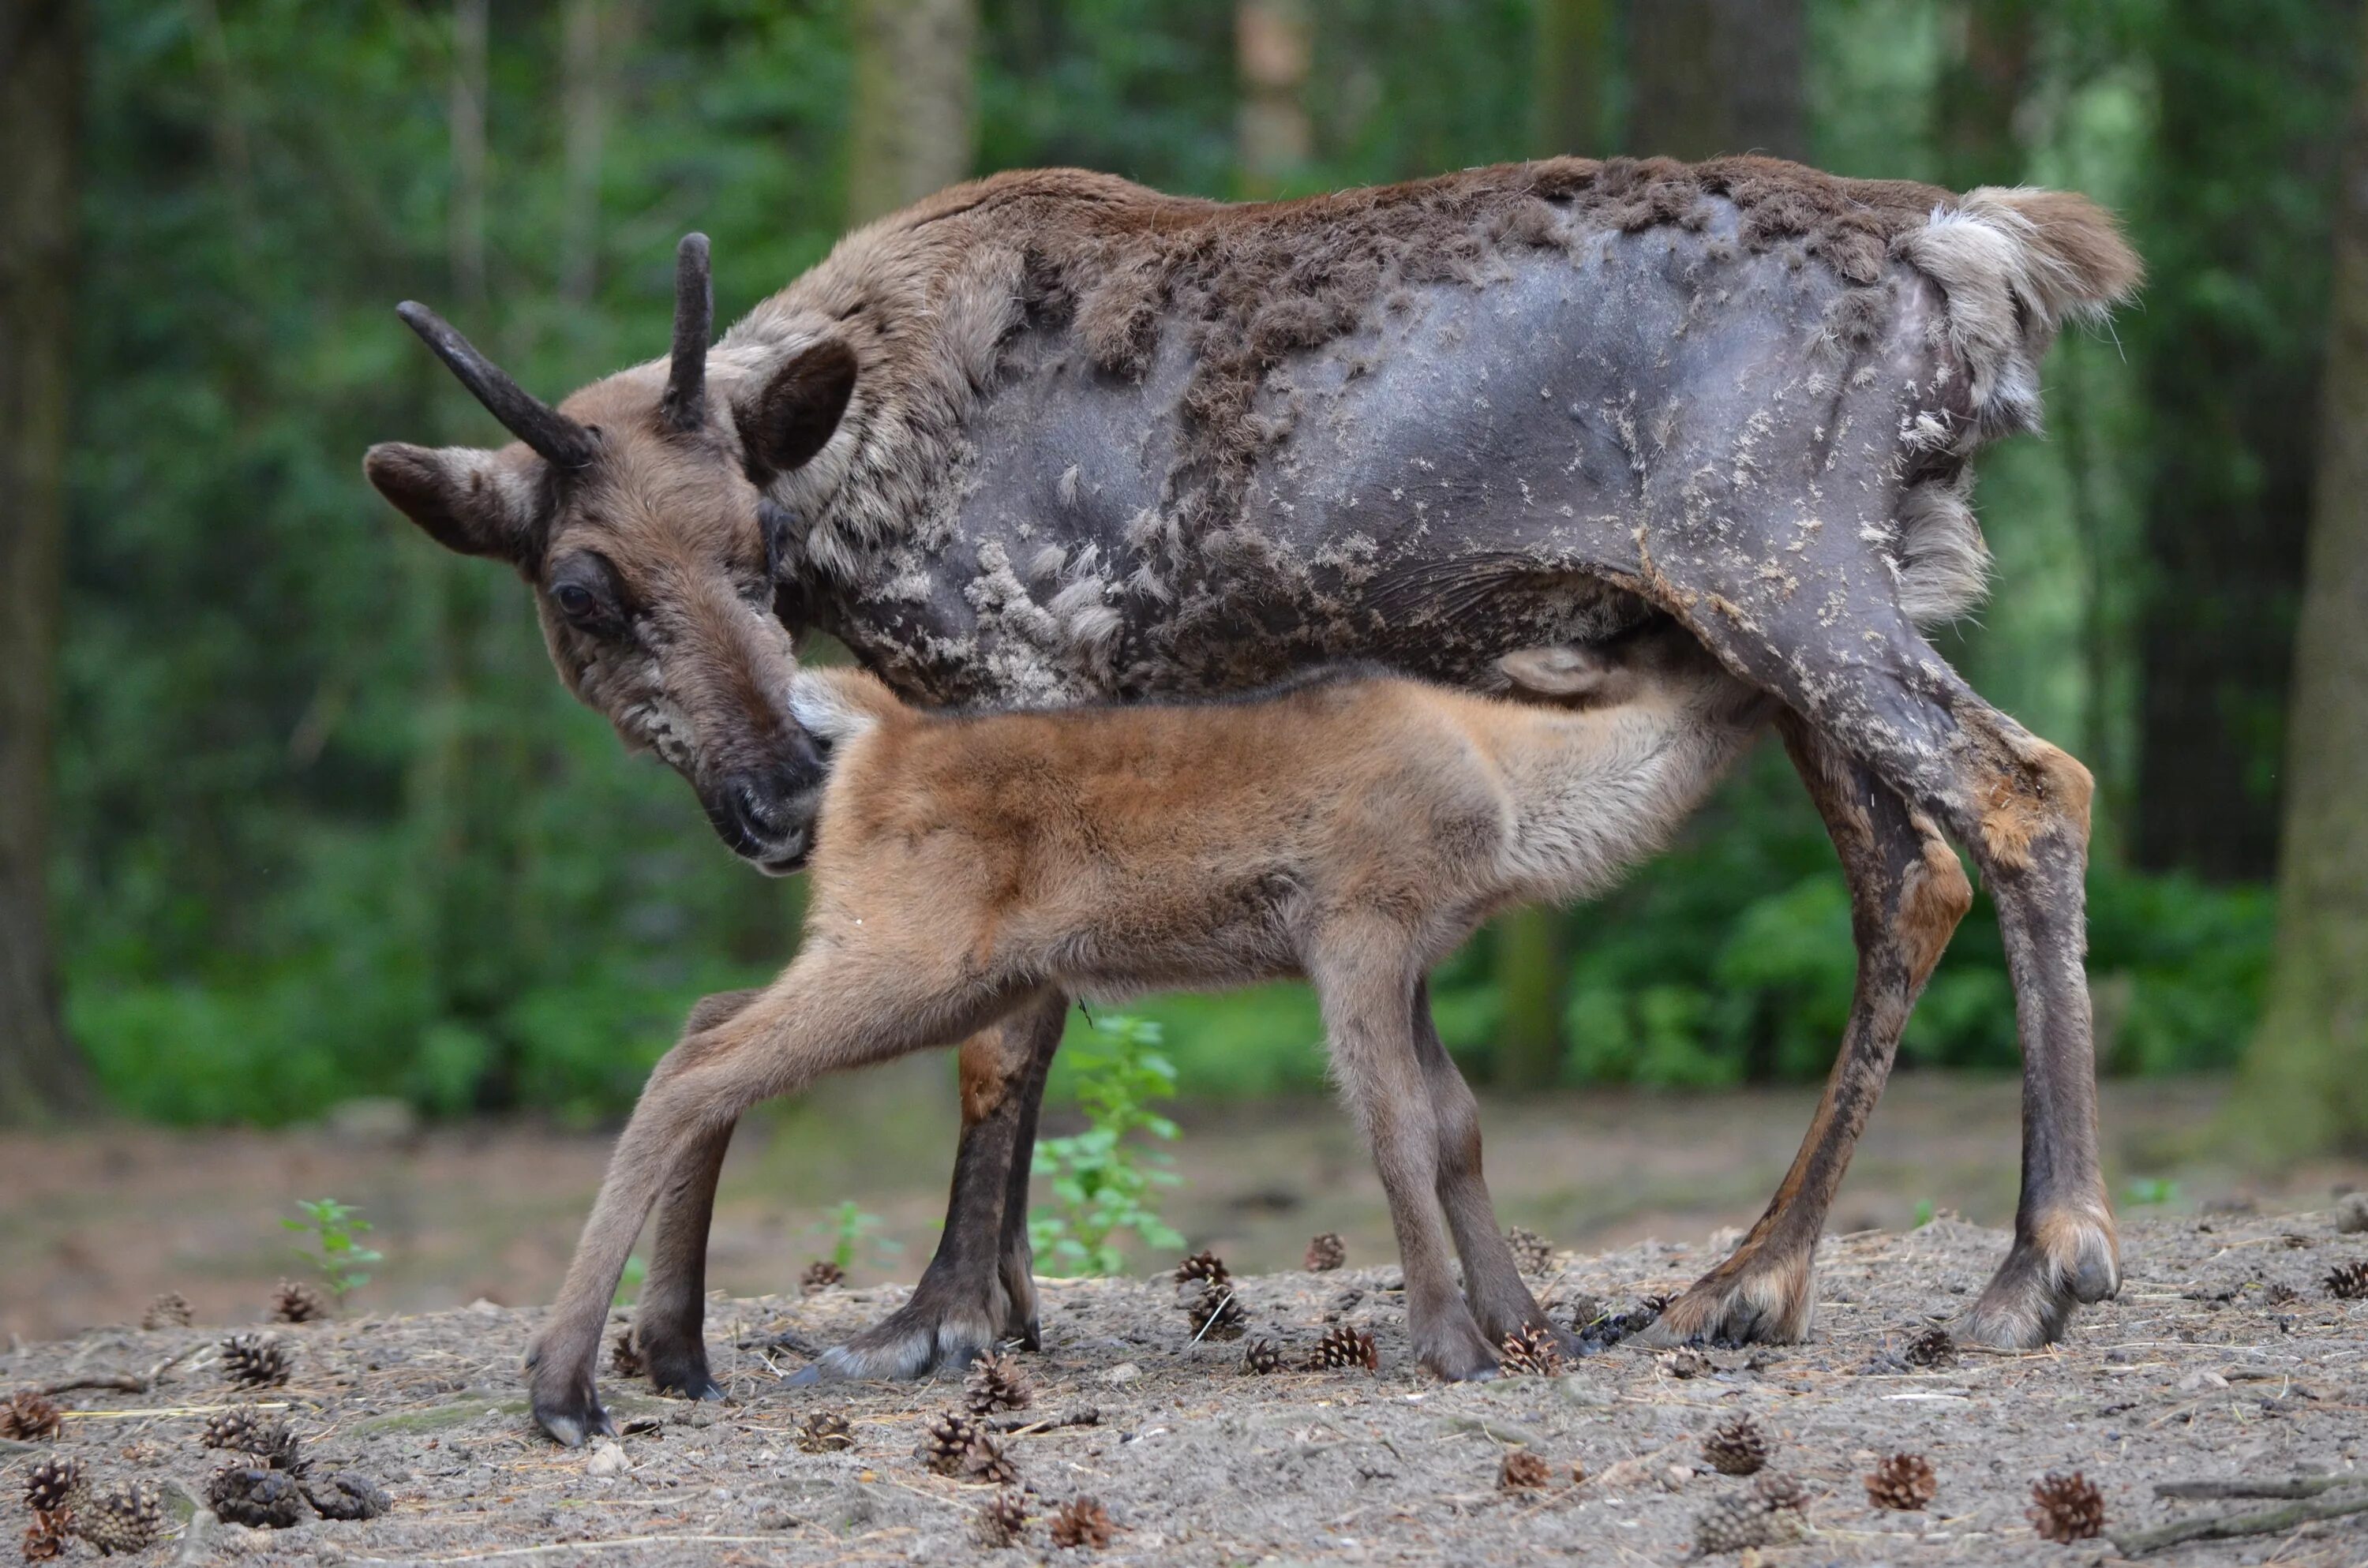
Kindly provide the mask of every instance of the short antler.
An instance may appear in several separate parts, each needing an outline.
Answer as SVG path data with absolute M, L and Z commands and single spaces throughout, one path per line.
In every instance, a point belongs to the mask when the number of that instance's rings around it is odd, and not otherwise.
M 587 428 L 528 393 L 429 308 L 407 300 L 397 306 L 397 313 L 504 426 L 555 467 L 567 471 L 588 467 L 597 453 L 597 439 Z
M 703 233 L 692 233 L 682 238 L 677 250 L 677 299 L 670 379 L 661 405 L 667 420 L 676 429 L 695 429 L 705 421 L 705 365 L 712 328 L 713 306 L 709 240 Z

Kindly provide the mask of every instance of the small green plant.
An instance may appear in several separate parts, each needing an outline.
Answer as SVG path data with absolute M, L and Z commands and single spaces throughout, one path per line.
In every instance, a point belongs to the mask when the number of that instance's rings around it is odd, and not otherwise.
M 1112 1275 L 1121 1271 L 1125 1258 L 1111 1238 L 1123 1230 L 1146 1245 L 1164 1248 L 1180 1247 L 1183 1238 L 1161 1220 L 1151 1201 L 1156 1188 L 1178 1185 L 1166 1154 L 1144 1149 L 1133 1134 L 1171 1142 L 1178 1133 L 1173 1121 L 1149 1108 L 1152 1102 L 1174 1097 L 1177 1071 L 1162 1051 L 1160 1025 L 1132 1017 L 1112 1016 L 1092 1021 L 1091 1034 L 1070 1046 L 1077 1099 L 1088 1120 L 1087 1130 L 1073 1136 L 1039 1141 L 1036 1153 L 1037 1168 L 1050 1179 L 1055 1208 L 1036 1212 L 1030 1221 L 1030 1240 L 1040 1257 L 1051 1259 L 1062 1273 Z
M 1918 1201 L 1916 1206 L 1911 1229 L 1920 1229 L 1932 1223 L 1935 1217 L 1935 1205 L 1931 1199 L 1927 1199 Z
M 304 1218 L 282 1220 L 283 1228 L 313 1237 L 314 1250 L 301 1246 L 293 1250 L 319 1272 L 330 1291 L 340 1301 L 370 1278 L 367 1267 L 382 1261 L 382 1253 L 360 1244 L 357 1238 L 373 1230 L 371 1223 L 359 1218 L 358 1209 L 334 1199 L 297 1200 Z
M 612 1305 L 622 1306 L 636 1295 L 646 1277 L 647 1267 L 645 1260 L 638 1253 L 630 1255 L 620 1276 L 619 1285 L 612 1298 Z
M 2177 1200 L 2180 1188 L 2176 1180 L 2169 1178 L 2133 1178 L 2125 1187 L 2124 1201 L 2134 1207 L 2169 1205 Z
M 860 1210 L 853 1200 L 844 1200 L 830 1218 L 813 1229 L 831 1238 L 831 1262 L 844 1274 L 853 1269 L 860 1251 L 869 1242 L 876 1264 L 883 1264 L 887 1258 L 902 1253 L 902 1244 L 877 1233 L 885 1223 L 880 1217 Z

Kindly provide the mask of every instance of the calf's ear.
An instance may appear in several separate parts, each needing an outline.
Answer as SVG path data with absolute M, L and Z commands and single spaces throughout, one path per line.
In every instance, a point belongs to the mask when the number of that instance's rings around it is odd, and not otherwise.
M 804 465 L 822 450 L 838 426 L 857 381 L 858 363 L 854 350 L 840 338 L 825 338 L 792 353 L 734 412 L 751 472 L 760 483 Z
M 490 451 L 467 448 L 429 449 L 403 443 L 384 443 L 370 448 L 364 460 L 365 474 L 379 492 L 439 543 L 455 551 L 529 565 L 540 552 L 542 511 L 529 481 Z

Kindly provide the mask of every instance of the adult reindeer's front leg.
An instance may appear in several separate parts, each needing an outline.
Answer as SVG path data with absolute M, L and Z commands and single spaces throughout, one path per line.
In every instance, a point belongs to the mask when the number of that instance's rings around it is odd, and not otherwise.
M 1793 1165 L 1768 1208 L 1734 1252 L 1667 1309 L 1650 1333 L 1653 1343 L 1672 1344 L 1696 1339 L 1789 1342 L 1806 1337 L 1815 1307 L 1814 1255 L 1828 1210 L 1866 1119 L 1884 1086 L 1908 1013 L 1973 897 L 1959 863 L 1927 816 L 1907 807 L 1891 789 L 1789 712 L 1779 721 L 1787 748 L 1836 844 L 1851 892 L 1858 971 L 1850 1017 L 1822 1101 Z
M 961 1059 L 962 1122 L 947 1219 L 938 1248 L 910 1299 L 889 1317 L 826 1354 L 801 1378 L 913 1378 L 949 1365 L 960 1369 L 1001 1340 L 1017 1339 L 1034 1348 L 1038 1338 L 1025 1231 L 1025 1195 L 1037 1108 L 1065 1017 L 1066 998 L 1054 993 L 963 1042 Z

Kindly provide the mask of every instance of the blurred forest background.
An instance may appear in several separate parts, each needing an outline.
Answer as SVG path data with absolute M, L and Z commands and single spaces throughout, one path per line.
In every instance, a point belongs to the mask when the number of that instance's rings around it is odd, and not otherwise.
M 400 1096 L 432 1116 L 527 1109 L 585 1121 L 621 1110 L 696 995 L 775 969 L 794 944 L 800 887 L 760 881 L 717 846 L 679 779 L 620 746 L 552 677 L 518 582 L 438 550 L 373 496 L 358 468 L 372 440 L 492 440 L 489 420 L 391 314 L 398 298 L 429 300 L 546 397 L 666 347 L 673 242 L 693 226 L 713 235 L 719 308 L 733 316 L 821 257 L 846 227 L 968 173 L 1068 163 L 1219 198 L 1289 194 L 1548 153 L 1773 152 L 1851 175 L 2078 187 L 2124 213 L 2151 282 L 2108 334 L 2070 335 L 2049 363 L 2050 436 L 1993 451 L 1978 495 L 1998 572 L 1987 609 L 1940 642 L 1987 694 L 2098 773 L 2091 960 L 2102 1062 L 2121 1074 L 2233 1069 L 2292 1148 L 2368 1135 L 2368 169 L 2352 108 L 2365 36 L 2357 0 L 8 0 L 0 8 L 0 1116 L 99 1105 L 172 1122 L 297 1121 L 356 1096 Z M 1821 1076 L 1851 995 L 1850 915 L 1832 851 L 1781 754 L 1770 745 L 1668 853 L 1598 906 L 1507 921 L 1453 960 L 1436 988 L 1449 1040 L 1482 1080 L 1708 1085 Z M 1313 1000 L 1288 988 L 1153 1003 L 1189 1094 L 1224 1096 L 1320 1084 Z M 2012 1005 L 1987 904 L 1960 932 L 1907 1035 L 1909 1063 L 2007 1069 L 2016 1061 Z

